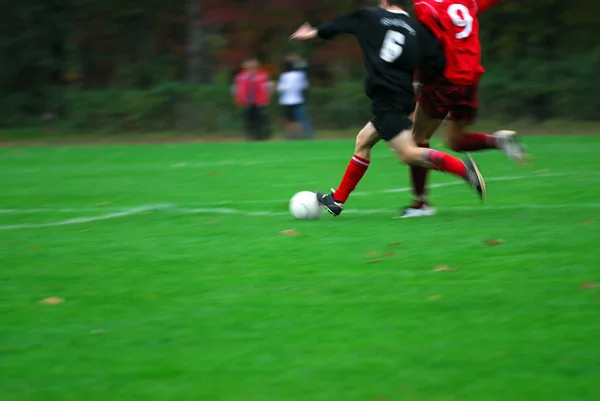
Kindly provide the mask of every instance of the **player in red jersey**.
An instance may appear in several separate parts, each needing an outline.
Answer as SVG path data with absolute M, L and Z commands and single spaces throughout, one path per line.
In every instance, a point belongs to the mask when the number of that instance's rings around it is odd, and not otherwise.
M 429 140 L 443 121 L 447 120 L 447 131 L 445 136 L 448 147 L 455 151 L 464 152 L 492 149 L 501 149 L 512 159 L 521 162 L 526 158 L 526 151 L 517 141 L 516 132 L 503 130 L 491 135 L 466 131 L 473 122 L 479 105 L 478 88 L 480 77 L 485 71 L 481 64 L 481 50 L 478 15 L 495 5 L 501 0 L 413 0 L 415 17 L 434 34 L 443 49 L 446 59 L 446 65 L 442 75 L 419 76 L 420 84 L 417 107 L 415 111 L 413 133 L 418 146 L 429 148 Z M 426 185 L 428 170 L 419 166 L 410 166 L 411 177 L 415 199 L 413 204 L 405 209 L 401 217 L 416 217 L 433 215 L 436 210 L 429 205 L 426 192 Z

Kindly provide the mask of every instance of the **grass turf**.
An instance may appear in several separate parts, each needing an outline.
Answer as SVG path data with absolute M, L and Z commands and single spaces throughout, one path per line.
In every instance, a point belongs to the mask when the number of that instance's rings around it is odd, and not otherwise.
M 0 382 L 3 401 L 22 400 L 245 400 L 428 400 L 600 400 L 600 292 L 594 287 L 599 277 L 598 136 L 525 138 L 536 158 L 531 168 L 515 168 L 499 153 L 476 154 L 488 182 L 489 200 L 482 206 L 466 186 L 434 172 L 432 196 L 440 214 L 427 219 L 392 220 L 396 209 L 409 201 L 407 171 L 383 145 L 376 150 L 370 170 L 341 217 L 309 222 L 293 221 L 287 213 L 287 201 L 296 191 L 335 187 L 351 154 L 352 141 L 74 147 L 0 148 L 2 187 L 0 222 Z M 54 296 L 65 300 L 52 306 L 39 301 Z M 296 230 L 298 235 L 280 235 L 282 230 Z M 457 270 L 433 271 L 443 265 Z

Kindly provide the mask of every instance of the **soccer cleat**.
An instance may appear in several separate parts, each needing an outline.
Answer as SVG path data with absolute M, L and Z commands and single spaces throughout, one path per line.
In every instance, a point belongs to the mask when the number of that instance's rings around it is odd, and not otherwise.
M 423 202 L 416 202 L 410 206 L 405 208 L 402 212 L 397 218 L 404 219 L 404 218 L 423 217 L 432 216 L 436 214 L 437 210 L 433 207 L 430 206 Z
M 344 203 L 335 201 L 333 197 L 334 192 L 333 188 L 329 194 L 325 194 L 321 191 L 317 191 L 316 194 L 318 202 L 328 210 L 328 212 L 335 216 L 340 215 L 344 207 Z
M 526 161 L 527 155 L 528 153 L 526 149 L 518 140 L 518 134 L 514 131 L 505 130 L 501 130 L 494 133 L 493 135 L 496 139 L 498 147 L 505 152 L 505 153 L 509 158 L 518 163 L 522 163 Z
M 477 191 L 482 201 L 486 199 L 486 187 L 484 179 L 479 170 L 477 165 L 471 156 L 467 154 L 466 158 L 463 161 L 467 169 L 467 173 L 464 178 L 471 187 Z

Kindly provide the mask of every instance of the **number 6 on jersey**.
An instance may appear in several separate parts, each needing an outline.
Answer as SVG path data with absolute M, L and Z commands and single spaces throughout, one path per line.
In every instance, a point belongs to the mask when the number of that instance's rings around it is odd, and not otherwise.
M 402 54 L 403 50 L 403 46 L 405 43 L 405 36 L 401 33 L 393 30 L 389 30 L 386 34 L 380 52 L 380 58 L 389 63 L 392 63 L 398 59 Z

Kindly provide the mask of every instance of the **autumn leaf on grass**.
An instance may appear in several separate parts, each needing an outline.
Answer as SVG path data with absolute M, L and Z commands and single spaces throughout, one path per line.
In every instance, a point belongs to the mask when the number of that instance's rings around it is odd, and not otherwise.
M 280 235 L 289 236 L 296 236 L 300 234 L 297 230 L 293 229 L 288 229 L 290 230 L 284 230 L 279 233 Z
M 64 302 L 64 300 L 63 298 L 55 297 L 48 297 L 50 298 L 46 298 L 40 301 L 40 303 L 48 305 L 54 305 L 59 304 Z
M 454 271 L 458 269 L 456 268 L 452 268 L 445 265 L 440 265 L 442 266 L 438 266 L 434 267 L 433 271 L 437 272 L 444 271 Z
M 438 294 L 434 295 L 430 296 L 429 295 L 428 300 L 432 301 L 436 301 L 442 299 L 443 296 Z
M 394 252 L 386 252 L 381 255 L 384 257 L 391 257 L 396 255 L 396 253 Z
M 393 242 L 395 243 L 390 243 L 386 246 L 391 247 L 399 247 L 401 244 L 401 242 Z
M 42 246 L 40 245 L 34 245 L 27 248 L 31 251 L 36 251 L 42 248 Z
M 584 224 L 591 224 L 595 223 L 595 220 L 593 219 L 587 219 L 589 220 L 585 220 L 581 223 Z
M 373 258 L 375 259 L 371 259 L 366 262 L 367 263 L 371 264 L 372 263 L 376 263 L 380 262 L 384 260 L 384 258 Z
M 377 251 L 371 251 L 366 253 L 362 256 L 369 257 L 374 257 L 379 255 L 379 252 Z
M 589 281 L 581 283 L 580 287 L 583 289 L 594 289 L 598 287 L 598 285 L 594 282 Z
M 498 239 L 489 239 L 484 242 L 489 246 L 497 246 L 502 244 L 503 242 L 502 240 Z

